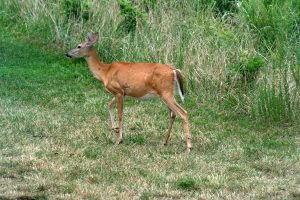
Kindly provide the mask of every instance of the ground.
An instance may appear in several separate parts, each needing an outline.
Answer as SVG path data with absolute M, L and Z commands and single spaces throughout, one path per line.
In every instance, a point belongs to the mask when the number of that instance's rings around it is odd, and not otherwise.
M 219 109 L 215 103 L 202 100 L 191 92 L 188 92 L 185 103 L 180 103 L 189 113 L 193 146 L 191 154 L 185 153 L 185 141 L 181 120 L 176 120 L 169 146 L 163 148 L 162 144 L 168 124 L 168 111 L 164 104 L 158 101 L 141 101 L 130 99 L 125 100 L 125 115 L 124 120 L 126 134 L 122 145 L 114 146 L 114 137 L 109 125 L 109 116 L 107 106 L 111 96 L 105 92 L 102 85 L 92 77 L 83 60 L 69 60 L 65 58 L 62 50 L 48 49 L 43 45 L 17 36 L 13 37 L 4 31 L 0 33 L 0 185 L 0 199 L 300 199 L 300 165 L 299 161 L 300 127 L 294 124 L 273 123 L 244 116 L 231 115 Z

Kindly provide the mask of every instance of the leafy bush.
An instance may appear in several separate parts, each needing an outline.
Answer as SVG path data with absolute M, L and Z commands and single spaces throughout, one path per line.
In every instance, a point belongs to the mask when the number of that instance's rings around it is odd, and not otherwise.
M 241 78 L 241 81 L 246 84 L 248 83 L 252 83 L 256 80 L 259 70 L 264 66 L 264 62 L 262 58 L 258 56 L 251 56 L 247 53 L 249 52 L 243 51 L 240 56 L 240 60 L 238 63 L 230 65 L 229 67 L 229 71 L 231 75 L 235 75 L 237 72 Z

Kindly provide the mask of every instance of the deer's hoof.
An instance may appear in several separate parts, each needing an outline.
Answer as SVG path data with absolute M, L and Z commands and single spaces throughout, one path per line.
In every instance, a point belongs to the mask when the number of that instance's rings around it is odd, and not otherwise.
M 115 146 L 117 146 L 123 143 L 123 140 L 119 140 L 121 141 L 117 141 L 115 144 Z
M 119 131 L 121 130 L 117 127 L 111 129 L 113 130 L 113 131 L 117 133 L 121 132 Z
M 191 152 L 192 147 L 187 147 L 186 152 L 189 153 Z

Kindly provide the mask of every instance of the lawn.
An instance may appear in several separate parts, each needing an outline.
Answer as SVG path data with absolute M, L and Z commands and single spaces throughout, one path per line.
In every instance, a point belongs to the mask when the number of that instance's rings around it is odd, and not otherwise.
M 193 146 L 192 153 L 185 153 L 185 141 L 181 121 L 177 117 L 169 145 L 165 147 L 161 147 L 168 124 L 168 111 L 164 104 L 157 100 L 143 101 L 129 99 L 125 100 L 125 139 L 122 145 L 114 146 L 114 137 L 109 125 L 109 117 L 107 106 L 111 96 L 105 92 L 102 85 L 93 78 L 83 60 L 69 60 L 65 58 L 63 50 L 53 47 L 49 49 L 42 44 L 9 34 L 9 31 L 1 31 L 0 36 L 0 184 L 0 199 L 300 199 L 300 149 L 299 125 L 273 123 L 247 117 L 233 116 L 219 110 L 215 103 L 203 101 L 191 92 L 189 92 L 183 105 L 189 113 Z

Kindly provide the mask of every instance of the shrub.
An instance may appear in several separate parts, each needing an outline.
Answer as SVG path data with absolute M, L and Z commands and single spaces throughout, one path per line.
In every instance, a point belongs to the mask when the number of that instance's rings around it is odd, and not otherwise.
M 264 61 L 261 57 L 257 56 L 251 56 L 245 51 L 240 54 L 240 60 L 236 63 L 229 65 L 229 74 L 230 76 L 234 76 L 238 73 L 238 77 L 237 78 L 243 82 L 241 83 L 247 84 L 251 84 L 256 80 L 258 73 L 260 70 L 264 65 Z M 230 78 L 232 77 L 227 77 Z

